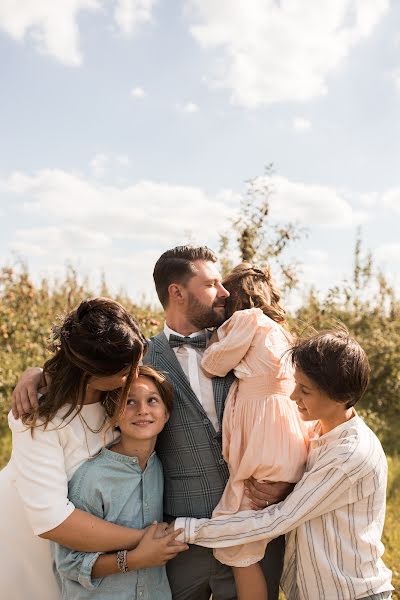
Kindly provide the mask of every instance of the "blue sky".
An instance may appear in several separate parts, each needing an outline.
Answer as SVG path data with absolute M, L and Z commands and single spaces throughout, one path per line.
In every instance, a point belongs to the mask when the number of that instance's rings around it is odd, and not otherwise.
M 218 233 L 227 229 L 237 210 L 248 179 L 263 174 L 265 165 L 273 161 L 275 173 L 271 215 L 277 221 L 295 220 L 310 232 L 287 253 L 302 263 L 301 290 L 313 285 L 323 291 L 350 274 L 356 229 L 361 226 L 365 245 L 398 289 L 400 190 L 400 3 L 388 0 L 210 0 L 0 0 L 0 155 L 0 251 L 3 265 L 25 257 L 34 276 L 61 274 L 69 261 L 96 283 L 103 269 L 114 290 L 123 287 L 136 299 L 143 293 L 153 299 L 151 275 L 153 263 L 165 249 L 188 240 L 218 248 Z

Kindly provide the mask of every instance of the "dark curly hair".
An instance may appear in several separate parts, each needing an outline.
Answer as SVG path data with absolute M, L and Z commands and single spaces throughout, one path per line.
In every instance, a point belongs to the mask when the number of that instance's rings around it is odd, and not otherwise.
M 91 376 L 113 376 L 126 368 L 127 372 L 126 383 L 122 389 L 103 393 L 103 404 L 114 403 L 119 411 L 124 407 L 131 382 L 136 375 L 138 365 L 143 355 L 147 343 L 137 323 L 121 304 L 109 298 L 98 297 L 83 301 L 78 307 L 67 315 L 60 326 L 54 326 L 51 348 L 54 354 L 44 365 L 43 374 L 43 382 L 47 387 L 47 391 L 40 399 L 38 406 L 22 418 L 24 425 L 33 428 L 38 424 L 46 427 L 62 406 L 69 406 L 63 416 L 64 422 L 76 409 L 80 411 L 85 400 L 86 386 Z

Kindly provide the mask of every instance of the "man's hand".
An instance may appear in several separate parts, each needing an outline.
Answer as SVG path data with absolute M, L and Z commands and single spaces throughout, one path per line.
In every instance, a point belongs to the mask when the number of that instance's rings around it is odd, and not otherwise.
M 294 488 L 294 484 L 285 482 L 258 482 L 252 477 L 245 481 L 245 494 L 251 499 L 251 509 L 258 510 L 265 508 L 270 505 L 277 503 L 285 499 Z
M 11 407 L 14 418 L 17 419 L 28 412 L 33 408 L 36 408 L 38 404 L 37 393 L 42 381 L 42 369 L 36 367 L 32 367 L 25 370 L 21 376 L 12 394 L 12 405 Z
M 136 548 L 128 552 L 127 559 L 129 568 L 136 570 L 144 568 L 165 565 L 167 561 L 173 558 L 179 553 L 189 549 L 188 545 L 175 540 L 182 531 L 181 529 L 168 534 L 158 539 L 155 534 L 157 530 L 158 524 L 152 524 L 146 531 L 142 539 Z

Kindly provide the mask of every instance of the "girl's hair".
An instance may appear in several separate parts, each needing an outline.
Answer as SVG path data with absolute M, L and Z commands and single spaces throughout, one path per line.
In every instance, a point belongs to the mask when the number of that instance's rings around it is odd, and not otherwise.
M 223 281 L 223 286 L 230 292 L 230 296 L 225 300 L 226 318 L 229 318 L 236 311 L 255 307 L 261 309 L 263 313 L 278 323 L 286 325 L 286 312 L 280 304 L 280 294 L 272 278 L 268 265 L 262 269 L 255 266 L 248 262 L 243 262 L 237 266 L 227 275 Z
M 172 384 L 167 379 L 164 374 L 149 366 L 142 365 L 138 367 L 137 373 L 138 377 L 146 377 L 152 380 L 167 410 L 168 414 L 171 414 L 173 407 L 174 392 Z M 110 420 L 110 427 L 114 426 L 120 415 L 124 410 L 126 405 L 119 407 L 114 403 L 107 400 L 105 401 L 104 406 L 106 413 Z M 129 390 L 125 401 L 126 402 L 129 395 Z
M 55 353 L 44 365 L 43 376 L 48 385 L 46 394 L 41 397 L 37 408 L 22 418 L 25 425 L 32 428 L 36 426 L 38 420 L 46 427 L 62 406 L 69 405 L 62 419 L 67 419 L 76 409 L 80 411 L 85 400 L 86 386 L 91 376 L 104 377 L 114 375 L 127 368 L 127 379 L 123 388 L 109 392 L 103 392 L 103 404 L 113 402 L 119 410 L 124 406 L 132 379 L 136 376 L 137 367 L 146 346 L 146 341 L 133 317 L 116 301 L 103 297 L 99 297 L 84 301 L 66 316 L 60 326 L 53 326 L 51 350 Z

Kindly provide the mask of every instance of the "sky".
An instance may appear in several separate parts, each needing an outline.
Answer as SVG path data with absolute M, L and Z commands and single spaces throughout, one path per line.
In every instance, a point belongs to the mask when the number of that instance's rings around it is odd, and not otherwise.
M 249 179 L 263 177 L 265 166 L 273 162 L 271 223 L 294 222 L 309 233 L 289 248 L 286 259 L 299 261 L 300 288 L 288 302 L 294 302 L 312 285 L 322 293 L 351 275 L 355 240 L 360 227 L 364 246 L 400 292 L 400 220 L 400 2 L 389 0 L 121 0 L 0 0 L 0 265 L 12 265 L 23 258 L 34 278 L 63 276 L 67 264 L 72 264 L 96 286 L 103 271 L 112 290 L 124 289 L 134 299 L 155 300 L 152 279 L 153 264 L 164 250 L 185 243 L 206 244 L 218 251 L 220 233 L 231 231 Z

